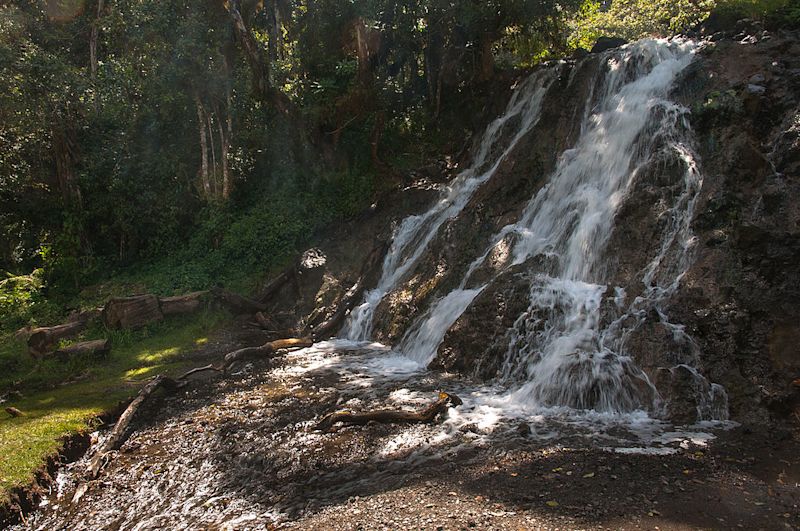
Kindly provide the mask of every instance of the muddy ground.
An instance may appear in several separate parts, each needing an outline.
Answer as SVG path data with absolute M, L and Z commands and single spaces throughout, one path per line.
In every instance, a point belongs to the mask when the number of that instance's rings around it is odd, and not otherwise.
M 640 423 L 578 420 L 552 412 L 521 422 L 519 418 L 484 424 L 458 412 L 487 389 L 455 377 L 411 370 L 385 351 L 324 344 L 321 349 L 282 354 L 271 360 L 237 367 L 230 376 L 197 380 L 179 394 L 158 397 L 141 410 L 128 441 L 78 503 L 69 503 L 86 465 L 86 458 L 64 468 L 38 510 L 20 528 L 43 529 L 472 529 L 792 529 L 800 527 L 800 447 L 796 431 L 755 426 L 677 428 L 663 425 L 643 439 Z M 326 435 L 312 430 L 321 415 L 336 409 L 362 410 L 377 407 L 417 409 L 434 400 L 439 389 L 460 393 L 465 403 L 440 424 L 429 426 L 373 426 L 344 428 Z M 238 324 L 236 330 L 223 332 L 212 348 L 198 354 L 198 364 L 219 355 L 237 343 L 256 344 L 264 338 Z M 712 441 L 697 432 L 716 435 Z

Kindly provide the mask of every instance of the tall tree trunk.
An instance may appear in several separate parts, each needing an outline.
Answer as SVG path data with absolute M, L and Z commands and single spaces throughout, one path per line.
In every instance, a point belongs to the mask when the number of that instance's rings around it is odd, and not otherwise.
M 270 66 L 269 61 L 265 61 L 252 34 L 245 24 L 240 12 L 239 4 L 239 0 L 228 0 L 228 10 L 233 22 L 236 34 L 245 52 L 246 57 L 252 71 L 254 89 L 259 96 L 263 98 L 269 95 L 271 90 L 270 71 Z
M 227 200 L 230 195 L 231 187 L 228 164 L 229 138 L 225 131 L 222 120 L 218 118 L 217 122 L 220 140 L 221 150 L 222 189 L 221 194 L 222 199 Z M 230 118 L 228 115 L 227 121 L 229 124 Z
M 427 22 L 428 27 L 427 32 L 424 56 L 425 66 L 425 71 L 428 93 L 428 101 L 434 108 L 438 107 L 437 101 L 440 90 L 440 81 L 444 43 L 443 29 L 441 26 L 441 20 L 442 14 L 435 11 L 429 14 Z
M 269 57 L 265 58 L 252 34 L 244 22 L 239 9 L 240 0 L 228 0 L 228 11 L 231 16 L 236 35 L 244 50 L 246 58 L 252 70 L 252 78 L 254 92 L 258 98 L 265 102 L 272 104 L 279 112 L 288 113 L 292 110 L 292 105 L 288 97 L 278 89 L 273 86 L 271 80 L 271 67 Z
M 96 17 L 92 25 L 90 37 L 90 69 L 91 77 L 94 93 L 94 103 L 96 110 L 99 110 L 100 103 L 97 85 L 98 58 L 97 55 L 97 43 L 99 35 L 100 18 L 104 7 L 104 0 L 98 0 L 97 7 Z
M 493 51 L 494 39 L 492 34 L 488 33 L 482 33 L 479 39 L 478 62 L 477 81 L 482 82 L 488 81 L 494 73 L 494 60 Z
M 279 42 L 280 38 L 280 30 L 277 0 L 269 0 L 269 9 L 267 14 L 268 20 L 268 54 L 270 63 L 273 63 L 278 60 L 280 51 L 280 46 Z
M 74 167 L 77 160 L 77 148 L 74 128 L 68 123 L 70 118 L 60 115 L 53 118 L 52 139 L 52 144 L 57 180 L 65 205 L 82 208 L 82 199 L 80 190 L 75 180 Z
M 212 126 L 212 113 L 207 112 L 206 117 L 208 130 L 208 134 L 210 142 L 211 160 L 210 172 L 211 192 L 214 198 L 217 198 L 219 194 L 218 177 L 219 174 L 218 169 L 215 144 L 214 133 Z
M 223 171 L 223 199 L 227 200 L 230 196 L 233 185 L 230 174 L 228 162 L 231 140 L 233 136 L 232 97 L 231 79 L 232 75 L 232 71 L 227 57 L 223 54 L 223 64 L 225 72 L 226 86 L 225 117 L 225 124 L 226 126 L 224 135 L 221 133 L 223 139 L 223 151 L 222 155 Z
M 208 149 L 206 133 L 206 127 L 205 112 L 199 97 L 195 95 L 195 100 L 197 109 L 199 138 L 201 150 L 201 158 L 200 179 L 203 193 L 207 199 L 211 194 L 209 178 L 208 155 Z

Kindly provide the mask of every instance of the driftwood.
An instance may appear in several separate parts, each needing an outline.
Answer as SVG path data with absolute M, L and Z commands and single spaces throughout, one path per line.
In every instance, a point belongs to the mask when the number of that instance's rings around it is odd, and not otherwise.
M 88 322 L 76 321 L 52 327 L 37 328 L 32 331 L 27 342 L 30 353 L 35 357 L 43 355 L 50 351 L 53 345 L 62 339 L 73 337 L 83 330 L 86 326 Z
M 231 292 L 222 288 L 216 287 L 211 290 L 212 294 L 234 313 L 239 314 L 253 314 L 264 311 L 268 308 L 265 304 Z
M 225 356 L 225 367 L 230 367 L 233 363 L 250 359 L 269 356 L 277 351 L 281 349 L 294 348 L 304 348 L 312 346 L 314 342 L 309 338 L 291 338 L 273 341 L 257 347 L 250 347 L 234 351 Z
M 338 424 L 343 426 L 365 425 L 371 422 L 384 423 L 432 423 L 436 418 L 450 407 L 454 407 L 463 404 L 462 400 L 454 394 L 440 393 L 438 400 L 422 410 L 417 412 L 402 410 L 378 410 L 362 413 L 354 413 L 343 411 L 331 413 L 323 417 L 314 429 L 318 431 L 330 432 L 335 430 L 334 426 Z
M 112 298 L 105 306 L 102 313 L 103 320 L 106 326 L 113 329 L 126 328 L 124 329 L 138 328 L 163 319 L 163 315 L 158 298 L 154 295 L 148 294 L 131 297 L 119 298 Z
M 202 306 L 203 300 L 208 294 L 208 291 L 199 291 L 180 296 L 159 298 L 159 302 L 162 314 L 166 316 L 173 315 L 191 313 L 195 312 Z
M 98 358 L 107 356 L 111 349 L 111 343 L 108 338 L 103 340 L 97 340 L 78 343 L 55 351 L 54 355 L 62 361 L 66 361 L 77 356 L 93 356 Z

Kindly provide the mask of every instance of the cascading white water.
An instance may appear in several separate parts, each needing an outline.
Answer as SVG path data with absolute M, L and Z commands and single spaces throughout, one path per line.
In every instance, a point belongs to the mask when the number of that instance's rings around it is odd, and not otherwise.
M 505 158 L 517 144 L 538 122 L 542 103 L 547 90 L 559 72 L 557 67 L 536 72 L 515 91 L 504 114 L 489 125 L 484 133 L 477 154 L 471 167 L 460 173 L 447 188 L 438 202 L 426 213 L 405 218 L 395 232 L 390 250 L 384 260 L 381 277 L 377 286 L 366 293 L 364 302 L 352 311 L 341 334 L 345 338 L 358 341 L 368 340 L 372 332 L 374 312 L 381 301 L 404 277 L 417 262 L 442 225 L 462 211 L 478 187 L 493 176 Z M 505 146 L 500 145 L 510 134 L 511 138 Z
M 640 324 L 648 308 L 656 309 L 665 324 L 669 324 L 658 305 L 674 292 L 689 265 L 694 241 L 689 225 L 701 180 L 690 146 L 686 109 L 668 99 L 669 92 L 678 74 L 691 63 L 695 46 L 688 42 L 645 40 L 606 56 L 593 108 L 586 115 L 577 144 L 562 155 L 546 186 L 528 203 L 519 221 L 502 229 L 486 252 L 473 263 L 459 288 L 434 303 L 404 338 L 400 350 L 423 364 L 432 360 L 444 335 L 486 285 L 468 288 L 470 277 L 498 246 L 510 247 L 511 259 L 504 269 L 538 257 L 547 257 L 549 265 L 531 273 L 530 304 L 509 332 L 509 348 L 500 379 L 518 385 L 511 399 L 533 405 L 562 406 L 603 411 L 628 411 L 656 406 L 659 393 L 626 353 L 624 342 L 629 332 Z M 669 216 L 657 255 L 643 271 L 644 292 L 611 325 L 602 325 L 602 305 L 607 292 L 604 250 L 613 229 L 614 217 L 640 172 L 664 152 L 684 164 L 683 189 L 665 214 Z M 624 292 L 617 288 L 617 303 L 623 306 Z

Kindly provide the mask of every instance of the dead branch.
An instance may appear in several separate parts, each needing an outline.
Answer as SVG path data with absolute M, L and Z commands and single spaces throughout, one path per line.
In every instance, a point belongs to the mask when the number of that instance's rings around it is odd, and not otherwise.
M 136 412 L 148 397 L 161 387 L 177 387 L 176 382 L 162 375 L 159 375 L 141 389 L 137 396 L 125 410 L 104 442 L 97 450 L 88 467 L 86 473 L 87 478 L 91 480 L 97 477 L 107 458 L 109 453 L 118 448 L 123 441 L 122 437 L 127 427 L 133 419 Z
M 384 423 L 433 423 L 438 416 L 447 411 L 448 407 L 455 407 L 463 403 L 461 399 L 455 395 L 446 393 L 440 393 L 438 400 L 424 409 L 417 412 L 402 410 L 378 410 L 362 413 L 354 413 L 343 411 L 331 413 L 323 417 L 321 421 L 313 428 L 317 431 L 330 432 L 335 430 L 334 425 L 339 424 L 344 426 L 365 425 L 371 422 Z
M 213 295 L 217 298 L 234 313 L 239 314 L 253 314 L 264 311 L 268 308 L 265 304 L 239 295 L 219 287 L 214 287 L 211 291 Z
M 280 349 L 295 348 L 305 348 L 313 345 L 313 341 L 309 338 L 292 338 L 273 341 L 257 347 L 250 347 L 237 350 L 230 353 L 225 356 L 225 367 L 228 368 L 234 363 L 249 359 L 265 357 L 270 356 Z
M 292 280 L 296 277 L 299 261 L 295 260 L 292 264 L 285 269 L 274 279 L 267 284 L 256 299 L 259 303 L 266 304 L 271 301 L 275 294 L 288 282 Z
M 182 375 L 176 380 L 184 380 L 193 375 L 199 373 L 203 372 L 210 371 L 222 372 L 223 369 L 215 366 L 212 364 L 206 365 L 208 366 L 193 368 Z

